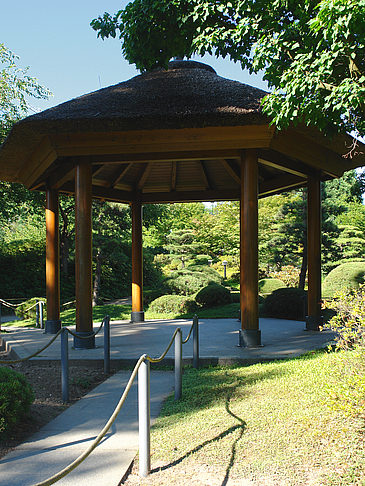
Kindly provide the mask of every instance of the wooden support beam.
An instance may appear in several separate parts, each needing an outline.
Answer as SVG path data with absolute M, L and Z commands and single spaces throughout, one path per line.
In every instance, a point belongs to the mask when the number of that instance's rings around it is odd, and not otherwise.
M 44 137 L 41 143 L 33 153 L 32 153 L 27 162 L 22 168 L 19 173 L 17 177 L 17 181 L 22 183 L 29 188 L 34 184 L 37 180 L 50 166 L 57 158 L 57 153 L 52 143 L 48 137 Z
M 143 261 L 142 228 L 142 206 L 139 200 L 131 203 L 132 223 L 132 305 L 131 322 L 144 322 L 143 301 Z
M 84 162 L 77 165 L 75 169 L 76 176 L 75 181 L 75 268 L 76 290 L 76 332 L 81 336 L 87 336 L 91 334 L 93 330 L 92 311 L 92 204 L 92 172 L 90 163 Z M 91 348 L 95 347 L 95 338 L 81 339 L 75 338 L 74 345 L 77 348 Z
M 185 191 L 158 192 L 152 193 L 142 193 L 141 198 L 142 204 L 157 203 L 192 202 L 219 201 L 228 201 L 239 200 L 240 196 L 240 190 L 238 189 L 225 190 Z
M 311 176 L 308 179 L 307 206 L 307 240 L 308 262 L 308 315 L 306 319 L 306 328 L 309 330 L 319 330 L 319 326 L 322 324 L 321 311 L 321 202 L 320 177 L 319 174 L 315 177 Z
M 188 145 L 190 150 L 221 150 L 269 147 L 275 130 L 268 125 L 244 125 L 246 126 L 214 127 L 174 129 L 145 130 L 114 132 L 104 132 L 60 134 L 51 136 L 59 156 L 99 155 L 108 154 L 122 154 L 150 152 L 158 153 L 182 151 L 186 151 Z
M 246 150 L 242 156 L 241 167 L 241 194 L 240 217 L 240 296 L 241 318 L 241 334 L 244 345 L 248 347 L 255 347 L 261 344 L 261 338 L 259 329 L 258 308 L 258 160 L 256 150 Z
M 55 189 L 48 188 L 46 194 L 46 286 L 47 308 L 47 319 L 45 325 L 45 333 L 56 334 L 61 327 L 60 314 L 60 282 L 59 267 L 60 263 L 59 250 L 59 200 L 58 193 Z
M 109 187 L 112 188 L 114 188 L 124 177 L 128 171 L 132 168 L 133 164 L 134 163 L 130 163 L 125 166 L 123 166 L 116 177 L 109 183 Z
M 211 185 L 209 181 L 209 177 L 206 170 L 205 166 L 203 165 L 203 161 L 198 161 L 197 163 L 201 174 L 202 184 L 203 185 L 205 189 L 212 189 Z
M 233 163 L 232 161 L 224 159 L 222 159 L 221 162 L 228 174 L 239 184 L 241 184 L 241 181 L 240 174 L 237 168 Z

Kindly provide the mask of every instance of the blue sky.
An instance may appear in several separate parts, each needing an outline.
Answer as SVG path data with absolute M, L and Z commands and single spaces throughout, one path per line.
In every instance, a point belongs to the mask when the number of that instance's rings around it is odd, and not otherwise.
M 120 43 L 117 39 L 102 40 L 97 38 L 96 33 L 90 26 L 91 20 L 106 12 L 114 13 L 127 4 L 128 0 L 73 0 L 54 1 L 38 0 L 11 0 L 1 5 L 0 30 L 0 41 L 20 57 L 19 65 L 23 67 L 30 66 L 29 74 L 37 78 L 41 84 L 50 89 L 54 96 L 48 101 L 31 100 L 31 104 L 37 112 L 75 97 L 128 79 L 139 73 L 122 57 Z M 213 66 L 219 75 L 246 83 L 267 90 L 266 85 L 259 76 L 251 76 L 237 65 L 227 60 L 219 60 L 205 56 L 204 61 Z

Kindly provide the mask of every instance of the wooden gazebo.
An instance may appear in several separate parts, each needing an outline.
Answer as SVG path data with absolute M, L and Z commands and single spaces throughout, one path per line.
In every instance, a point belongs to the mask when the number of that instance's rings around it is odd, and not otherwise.
M 47 235 L 46 282 L 48 303 L 46 331 L 54 334 L 60 327 L 58 207 L 58 193 L 75 194 L 76 232 L 76 332 L 85 336 L 92 333 L 91 203 L 92 197 L 132 204 L 132 321 L 143 321 L 142 286 L 142 220 L 141 209 L 143 204 L 171 202 L 239 200 L 241 204 L 241 316 L 243 342 L 248 346 L 258 346 L 261 341 L 258 319 L 258 233 L 257 225 L 258 198 L 306 185 L 308 189 L 308 305 L 307 329 L 318 329 L 321 317 L 321 264 L 320 181 L 341 176 L 345 170 L 365 164 L 363 153 L 353 158 L 343 158 L 351 143 L 351 137 L 326 138 L 316 130 L 303 127 L 278 131 L 261 111 L 260 102 L 265 92 L 238 82 L 220 78 L 211 67 L 194 61 L 172 61 L 168 70 L 157 70 L 137 76 L 125 82 L 85 95 L 24 119 L 15 125 L 0 150 L 0 179 L 12 182 L 21 182 L 31 189 L 47 191 L 46 217 Z M 94 347 L 94 339 L 74 341 L 77 347 Z

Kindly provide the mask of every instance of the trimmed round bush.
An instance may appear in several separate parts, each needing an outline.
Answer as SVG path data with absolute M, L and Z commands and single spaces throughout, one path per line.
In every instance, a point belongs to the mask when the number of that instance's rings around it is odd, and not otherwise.
M 15 311 L 15 315 L 20 318 L 25 319 L 31 318 L 32 319 L 36 319 L 36 307 L 35 305 L 37 300 L 39 301 L 41 300 L 44 302 L 43 307 L 43 311 L 45 316 L 46 314 L 47 308 L 47 304 L 44 298 L 37 297 L 33 297 L 33 298 L 27 300 L 22 303 L 16 307 Z
M 225 287 L 219 284 L 215 283 L 211 283 L 202 289 L 197 293 L 195 298 L 197 303 L 204 307 L 212 307 L 226 304 L 231 303 L 231 295 L 229 290 Z
M 34 394 L 31 387 L 23 375 L 7 367 L 0 367 L 0 439 L 5 438 L 18 422 L 29 412 L 30 406 L 34 399 Z
M 143 290 L 143 304 L 146 305 L 150 304 L 153 301 L 164 294 L 165 292 L 161 289 L 152 289 L 150 290 Z
M 209 276 L 211 280 L 212 281 L 216 283 L 221 283 L 223 279 L 221 275 L 213 268 L 207 265 L 201 265 L 195 264 L 193 265 L 189 265 L 186 270 L 196 273 L 203 274 Z
M 301 289 L 295 288 L 281 288 L 272 292 L 271 294 L 267 296 L 263 304 L 263 314 L 267 317 L 278 318 L 283 319 L 304 320 L 306 313 L 307 292 Z
M 200 265 L 208 265 L 211 258 L 209 255 L 204 255 L 198 254 L 200 255 L 196 255 L 193 259 L 195 263 L 193 264 Z
M 330 298 L 342 290 L 350 290 L 359 288 L 359 285 L 365 283 L 365 261 L 361 262 L 350 262 L 341 264 L 332 270 L 326 277 L 323 282 L 323 297 Z
M 269 294 L 276 290 L 280 288 L 285 288 L 286 286 L 284 282 L 279 279 L 273 278 L 266 278 L 259 280 L 258 284 L 259 288 L 259 293 L 265 294 Z
M 149 307 L 149 311 L 160 313 L 172 313 L 176 315 L 184 314 L 188 313 L 193 312 L 197 309 L 197 305 L 194 299 L 185 296 L 177 295 L 165 295 L 156 299 L 151 303 Z
M 221 283 L 221 277 L 215 270 L 208 267 L 194 266 L 194 270 L 191 270 L 191 267 L 185 269 L 172 272 L 171 276 L 166 279 L 165 284 L 172 294 L 192 295 L 199 291 L 202 288 L 213 282 L 217 283 Z

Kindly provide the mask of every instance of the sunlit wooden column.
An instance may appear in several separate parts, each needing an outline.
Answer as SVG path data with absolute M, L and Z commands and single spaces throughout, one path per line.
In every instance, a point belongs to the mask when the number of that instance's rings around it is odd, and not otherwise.
M 91 165 L 87 162 L 82 162 L 75 166 L 75 263 L 76 297 L 76 332 L 79 336 L 86 337 L 90 335 L 93 331 L 92 312 L 92 170 Z M 74 342 L 75 348 L 91 348 L 95 347 L 95 338 L 82 339 L 75 337 Z
M 256 151 L 252 149 L 248 149 L 242 153 L 241 160 L 241 188 L 240 211 L 240 288 L 241 330 L 242 342 L 245 347 L 255 347 L 261 345 L 261 331 L 259 330 L 258 307 L 258 159 Z
M 321 310 L 321 199 L 320 176 L 319 174 L 315 176 L 309 176 L 308 181 L 307 204 L 307 240 L 308 262 L 308 312 L 306 320 L 306 330 L 319 330 L 319 327 L 322 323 Z
M 132 305 L 131 322 L 144 322 L 143 301 L 143 252 L 142 229 L 142 206 L 140 201 L 134 201 L 131 203 L 132 223 Z
M 45 325 L 45 332 L 51 334 L 56 334 L 61 327 L 60 314 L 60 281 L 59 268 L 60 264 L 59 249 L 59 200 L 58 193 L 55 189 L 48 188 L 46 192 L 46 286 L 47 308 L 47 319 Z

